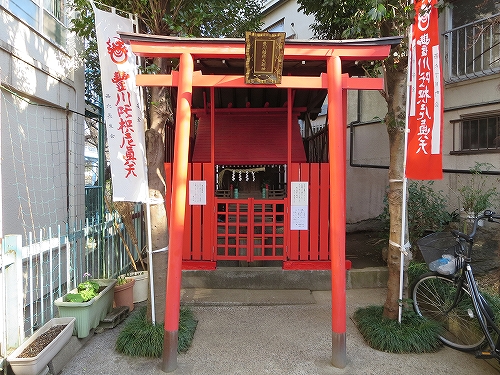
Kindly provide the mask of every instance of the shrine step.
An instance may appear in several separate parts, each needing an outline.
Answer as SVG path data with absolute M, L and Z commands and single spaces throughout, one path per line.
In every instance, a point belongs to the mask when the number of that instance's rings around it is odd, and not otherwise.
M 323 270 L 284 270 L 280 267 L 223 267 L 213 270 L 182 270 L 182 288 L 223 289 L 295 289 L 319 291 L 324 290 L 331 290 L 331 271 Z M 346 270 L 346 289 L 387 287 L 388 272 L 387 267 L 366 267 L 368 268 Z
M 112 329 L 120 323 L 125 320 L 129 313 L 129 309 L 128 306 L 120 306 L 115 308 L 103 319 L 102 319 L 98 327 L 96 328 L 95 333 L 100 333 L 107 329 Z

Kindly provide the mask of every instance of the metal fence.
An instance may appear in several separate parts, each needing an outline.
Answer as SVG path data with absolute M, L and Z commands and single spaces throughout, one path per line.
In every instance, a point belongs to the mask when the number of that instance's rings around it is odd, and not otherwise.
M 143 225 L 144 217 L 141 205 L 136 205 L 132 217 L 137 240 L 133 240 L 117 213 L 107 213 L 104 221 L 99 221 L 94 218 L 65 227 L 46 228 L 38 233 L 29 233 L 27 244 L 22 244 L 22 235 L 8 235 L 3 238 L 3 250 L 0 256 L 0 294 L 2 303 L 0 329 L 2 333 L 1 347 L 4 354 L 16 348 L 23 340 L 50 319 L 57 316 L 57 309 L 53 302 L 83 281 L 85 273 L 90 273 L 93 278 L 114 278 L 131 270 L 131 258 L 138 259 L 145 244 Z
M 498 73 L 500 70 L 500 13 L 484 19 L 467 24 L 450 30 L 444 33 L 444 43 L 445 61 L 443 66 L 445 73 L 445 82 L 453 82 Z

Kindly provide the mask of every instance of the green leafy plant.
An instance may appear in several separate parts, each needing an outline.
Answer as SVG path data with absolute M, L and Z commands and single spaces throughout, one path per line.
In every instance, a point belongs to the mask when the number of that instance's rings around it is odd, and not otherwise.
M 354 314 L 354 320 L 361 334 L 370 347 L 381 351 L 395 353 L 424 353 L 437 351 L 442 345 L 438 337 L 440 331 L 440 327 L 438 323 L 418 316 L 408 305 L 412 302 L 406 299 L 404 306 L 401 322 L 383 317 L 383 306 L 370 306 L 356 310 Z
M 122 275 L 120 276 L 118 276 L 116 285 L 123 285 L 129 282 L 130 280 L 131 282 L 131 278 L 128 278 Z
M 446 225 L 451 221 L 452 216 L 447 210 L 446 199 L 442 191 L 435 191 L 432 186 L 434 181 L 421 182 L 411 181 L 408 185 L 408 201 L 407 206 L 409 235 L 410 243 L 415 244 L 416 240 L 422 237 L 429 231 L 442 231 Z M 389 213 L 389 204 L 388 206 L 387 196 L 384 200 L 384 209 L 379 218 L 383 223 L 386 232 L 389 233 L 390 220 Z
M 495 186 L 488 187 L 486 178 L 482 173 L 491 169 L 493 165 L 489 163 L 480 163 L 476 162 L 475 166 L 469 169 L 470 173 L 470 178 L 459 180 L 462 184 L 458 189 L 460 196 L 462 209 L 467 213 L 471 213 L 475 217 L 486 209 L 491 208 L 494 200 L 499 194 Z
M 77 288 L 77 293 L 68 293 L 66 296 L 66 301 L 71 302 L 86 302 L 97 296 L 101 287 L 98 283 L 94 281 L 89 279 L 91 276 L 91 274 L 87 272 L 82 275 L 85 277 L 86 281 L 80 283 Z
M 80 283 L 77 288 L 78 293 L 70 293 L 66 295 L 66 300 L 70 302 L 86 302 L 90 300 L 95 297 L 99 293 L 100 285 L 94 281 L 90 280 Z
M 146 308 L 145 306 L 131 316 L 117 338 L 116 347 L 117 351 L 130 356 L 155 357 L 161 357 L 163 348 L 164 326 L 161 324 L 153 324 L 146 319 Z M 183 352 L 187 351 L 191 344 L 197 324 L 197 322 L 192 311 L 187 308 L 181 308 L 179 320 L 178 343 L 178 352 Z

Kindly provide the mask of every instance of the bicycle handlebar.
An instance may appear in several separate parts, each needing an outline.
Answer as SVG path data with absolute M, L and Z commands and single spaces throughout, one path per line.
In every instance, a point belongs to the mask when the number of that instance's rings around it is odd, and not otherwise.
M 457 230 L 453 230 L 451 231 L 452 233 L 455 237 L 459 237 L 470 243 L 472 243 L 477 230 L 478 225 L 478 221 L 486 219 L 490 222 L 493 222 L 500 223 L 500 222 L 494 220 L 500 220 L 500 215 L 490 210 L 485 210 L 482 214 L 477 216 L 474 221 L 474 225 L 472 230 L 470 234 L 466 234 L 461 232 Z

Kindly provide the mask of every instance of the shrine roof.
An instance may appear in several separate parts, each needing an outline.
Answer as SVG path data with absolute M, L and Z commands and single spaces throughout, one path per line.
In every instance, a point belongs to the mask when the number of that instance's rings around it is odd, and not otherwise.
M 341 57 L 343 73 L 347 73 L 351 76 L 364 76 L 364 71 L 361 66 L 363 61 L 371 61 L 385 59 L 391 47 L 399 44 L 402 38 L 401 36 L 358 39 L 332 40 L 313 40 L 285 39 L 284 50 L 283 75 L 317 76 L 326 71 L 326 59 L 330 56 L 336 55 Z M 195 70 L 199 70 L 204 74 L 243 74 L 245 65 L 245 38 L 195 38 L 119 32 L 121 38 L 132 45 L 132 50 L 136 55 L 147 58 L 158 57 L 175 58 L 186 52 L 192 54 L 195 60 Z M 173 62 L 172 67 L 177 63 Z
M 123 40 L 127 41 L 171 43 L 178 44 L 180 43 L 193 44 L 200 42 L 212 44 L 245 44 L 245 38 L 198 38 L 169 36 L 123 32 L 119 32 L 119 34 Z M 285 39 L 285 45 L 312 46 L 331 46 L 329 47 L 350 45 L 351 46 L 372 46 L 389 45 L 393 46 L 397 45 L 401 42 L 402 36 L 391 36 L 389 37 L 352 39 L 332 40 L 306 39 Z

